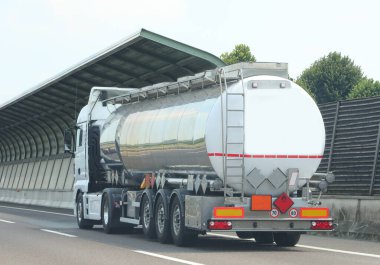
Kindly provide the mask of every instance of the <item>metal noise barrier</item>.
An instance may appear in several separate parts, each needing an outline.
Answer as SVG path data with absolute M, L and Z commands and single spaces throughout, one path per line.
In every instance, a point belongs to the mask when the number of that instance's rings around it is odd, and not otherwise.
M 327 194 L 367 196 L 380 195 L 380 175 L 379 154 L 380 130 L 380 97 L 373 97 L 364 99 L 345 101 L 341 101 L 319 105 L 325 123 L 326 135 L 325 153 L 317 172 L 333 172 L 335 176 L 335 181 L 329 184 Z

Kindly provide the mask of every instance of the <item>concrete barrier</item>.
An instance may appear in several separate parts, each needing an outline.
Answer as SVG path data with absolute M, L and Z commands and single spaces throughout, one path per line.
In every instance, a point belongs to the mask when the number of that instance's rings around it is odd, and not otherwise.
M 7 202 L 23 204 L 28 205 L 34 205 L 50 207 L 59 208 L 69 209 L 73 209 L 74 204 L 73 203 L 73 191 L 59 191 L 37 190 L 19 190 L 21 191 L 14 190 L 10 190 L 0 189 L 0 201 Z
M 323 205 L 329 207 L 332 211 L 332 216 L 338 224 L 337 230 L 329 234 L 331 235 L 343 237 L 347 237 L 361 239 L 367 239 L 380 241 L 380 197 L 376 196 L 372 197 L 360 196 L 337 196 L 329 195 L 322 198 Z

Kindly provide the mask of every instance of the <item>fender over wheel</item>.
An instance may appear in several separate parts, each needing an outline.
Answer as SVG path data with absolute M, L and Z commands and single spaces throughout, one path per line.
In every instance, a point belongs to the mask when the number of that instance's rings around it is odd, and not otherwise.
M 84 210 L 85 210 L 84 206 L 83 197 L 83 193 L 79 193 L 78 198 L 76 204 L 76 216 L 78 227 L 81 229 L 90 229 L 93 227 L 93 223 L 91 221 L 84 218 Z

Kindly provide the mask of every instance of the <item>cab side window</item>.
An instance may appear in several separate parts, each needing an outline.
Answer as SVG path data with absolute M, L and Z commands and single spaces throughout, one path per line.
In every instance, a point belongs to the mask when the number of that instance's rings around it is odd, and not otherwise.
M 83 136 L 83 130 L 80 128 L 78 128 L 77 133 L 77 147 L 81 147 L 82 146 Z

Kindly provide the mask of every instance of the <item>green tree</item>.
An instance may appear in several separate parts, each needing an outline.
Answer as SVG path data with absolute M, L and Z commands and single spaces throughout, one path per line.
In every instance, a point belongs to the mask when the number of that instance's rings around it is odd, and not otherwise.
M 315 95 L 315 98 L 318 103 L 322 103 L 345 99 L 354 86 L 359 83 L 363 76 L 363 74 L 360 67 L 354 64 L 354 63 L 349 57 L 340 55 L 342 54 L 337 52 L 332 52 L 316 61 L 308 68 L 303 71 L 303 72 L 296 82 L 306 90 L 308 90 Z
M 228 65 L 241 62 L 255 62 L 256 60 L 255 56 L 251 53 L 249 46 L 248 46 L 244 44 L 237 44 L 231 53 L 226 52 L 221 54 L 220 58 Z
M 316 102 L 316 97 L 314 93 L 310 90 L 308 86 L 301 81 L 303 80 L 297 80 L 296 83 L 304 89 Z
M 378 81 L 374 81 L 373 79 L 363 78 L 359 83 L 355 85 L 353 89 L 350 92 L 347 97 L 347 99 L 353 99 L 369 97 L 375 96 L 379 96 L 380 94 L 380 82 Z

